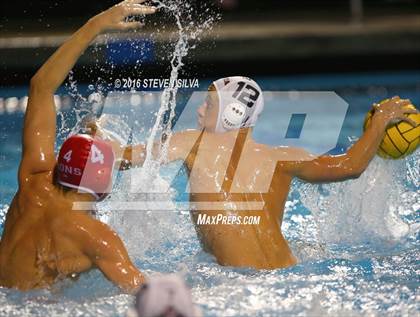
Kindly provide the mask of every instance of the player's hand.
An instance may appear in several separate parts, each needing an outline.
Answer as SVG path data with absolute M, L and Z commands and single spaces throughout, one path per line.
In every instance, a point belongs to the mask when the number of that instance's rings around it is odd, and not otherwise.
M 414 127 L 418 124 L 411 119 L 406 116 L 410 114 L 415 114 L 420 113 L 415 109 L 411 109 L 407 106 L 411 104 L 411 101 L 407 99 L 402 99 L 397 96 L 390 99 L 385 100 L 378 104 L 374 104 L 374 110 L 375 116 L 379 116 L 389 124 L 398 122 L 405 121 Z
M 87 120 L 83 125 L 87 131 L 85 132 L 93 137 L 96 137 L 106 141 L 118 143 L 120 147 L 121 145 L 118 140 L 114 137 L 113 137 L 103 129 L 103 127 L 109 119 L 107 115 L 102 115 L 100 119 L 94 119 L 96 118 L 88 119 Z
M 145 5 L 141 5 L 147 0 L 126 0 L 99 14 L 92 19 L 99 27 L 101 31 L 112 30 L 128 30 L 142 27 L 144 24 L 140 22 L 132 22 L 126 21 L 126 18 L 132 16 L 145 15 L 152 14 L 156 12 L 156 7 Z

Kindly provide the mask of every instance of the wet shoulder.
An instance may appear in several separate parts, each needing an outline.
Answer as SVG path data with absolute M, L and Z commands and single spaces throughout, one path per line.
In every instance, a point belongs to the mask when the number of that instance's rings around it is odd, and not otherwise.
M 281 169 L 277 170 L 280 173 L 283 169 L 287 169 L 290 163 L 293 163 L 305 161 L 312 161 L 315 157 L 304 149 L 302 148 L 283 146 L 273 146 L 257 143 L 251 140 L 247 153 L 254 161 L 258 161 L 260 165 L 265 165 L 272 169 L 276 167 Z
M 46 172 L 35 174 L 30 176 L 20 184 L 18 194 L 20 202 L 25 201 L 30 203 L 41 204 L 46 201 L 50 199 L 58 199 L 61 195 L 59 188 L 54 184 L 53 179 L 53 172 Z
M 192 130 L 186 130 L 179 132 L 174 133 L 171 137 L 170 143 L 170 147 L 172 151 L 187 151 L 188 149 L 192 149 L 196 143 L 200 141 L 200 138 L 202 134 L 202 132 L 198 130 L 194 130 L 190 129 Z

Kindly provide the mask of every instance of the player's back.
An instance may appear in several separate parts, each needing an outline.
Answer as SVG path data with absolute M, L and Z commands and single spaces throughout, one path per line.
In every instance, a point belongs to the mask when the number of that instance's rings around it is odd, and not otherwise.
M 200 237 L 206 249 L 214 254 L 220 263 L 225 265 L 248 266 L 259 268 L 271 268 L 289 265 L 295 261 L 280 231 L 281 217 L 284 205 L 289 189 L 291 178 L 283 173 L 278 168 L 277 161 L 272 149 L 268 146 L 255 143 L 245 130 L 238 134 L 234 133 L 216 134 L 204 133 L 194 160 L 188 162 L 190 171 L 190 197 L 198 211 L 193 212 L 193 218 L 197 226 Z M 221 215 L 226 218 L 234 216 L 238 221 L 234 223 L 219 222 L 210 224 L 206 223 L 199 223 L 199 219 L 210 219 L 216 215 Z M 245 219 L 251 219 L 250 217 L 259 217 L 260 221 L 256 224 L 245 223 Z
M 73 242 L 70 236 L 63 230 L 64 226 L 72 227 L 71 220 L 73 203 L 62 189 L 52 184 L 52 173 L 41 173 L 31 177 L 19 190 L 14 198 L 7 214 L 4 231 L 0 244 L 0 285 L 22 289 L 28 289 L 47 286 L 53 283 L 61 275 L 65 275 L 75 272 L 80 272 L 86 269 L 88 259 L 82 254 L 77 242 Z

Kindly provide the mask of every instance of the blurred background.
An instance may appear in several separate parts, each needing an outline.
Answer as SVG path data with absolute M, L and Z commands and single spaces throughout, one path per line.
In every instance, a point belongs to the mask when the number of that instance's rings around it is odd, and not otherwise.
M 226 76 L 243 75 L 255 78 L 264 90 L 281 91 L 310 90 L 335 91 L 351 105 L 343 131 L 338 148 L 346 149 L 349 135 L 360 136 L 363 117 L 372 103 L 393 95 L 411 98 L 414 104 L 420 104 L 420 0 L 270 0 L 262 1 L 240 0 L 161 0 L 165 3 L 177 2 L 180 11 L 190 8 L 182 16 L 182 23 L 187 26 L 191 22 L 199 28 L 207 21 L 213 20 L 213 26 L 201 34 L 198 39 L 189 41 L 191 48 L 184 60 L 179 78 L 196 78 L 200 80 L 200 90 L 206 90 L 210 81 Z M 13 139 L 12 147 L 18 158 L 23 114 L 26 107 L 28 83 L 35 72 L 65 40 L 91 17 L 120 1 L 114 0 L 90 1 L 15 0 L 0 2 L 0 149 Z M 59 109 L 69 110 L 76 106 L 81 109 L 92 102 L 88 97 L 99 91 L 105 95 L 114 89 L 114 80 L 125 78 L 170 78 L 170 63 L 177 37 L 174 15 L 161 10 L 156 14 L 147 18 L 145 28 L 133 34 L 114 33 L 100 37 L 81 57 L 63 88 L 57 93 L 56 104 Z
M 250 76 L 292 74 L 396 70 L 412 70 L 420 68 L 420 0 L 268 0 L 262 1 L 240 0 L 192 0 L 198 16 L 206 8 L 210 8 L 209 14 L 220 15 L 219 21 L 211 31 L 205 34 L 196 49 L 188 56 L 184 74 L 200 78 L 217 77 L 234 73 L 242 73 Z M 26 84 L 33 73 L 64 40 L 90 17 L 118 2 L 109 0 L 99 1 L 51 1 L 47 0 L 29 1 L 16 0 L 0 2 L 0 85 Z M 148 26 L 137 39 L 149 52 L 142 57 L 144 76 L 165 77 L 168 73 L 168 65 L 160 62 L 169 56 L 168 46 L 160 45 L 148 40 L 148 34 L 154 33 L 157 24 L 160 28 L 158 39 L 159 43 L 169 42 L 173 21 L 158 15 L 148 20 Z M 138 59 L 128 56 L 124 64 L 111 53 L 109 47 L 101 49 L 100 45 L 93 50 L 88 51 L 75 69 L 77 79 L 87 82 L 101 75 L 96 67 L 90 67 L 88 73 L 84 67 L 111 62 L 119 67 L 119 72 L 129 74 Z M 117 52 L 119 56 L 129 55 L 127 49 Z M 167 26 L 163 32 L 163 24 Z

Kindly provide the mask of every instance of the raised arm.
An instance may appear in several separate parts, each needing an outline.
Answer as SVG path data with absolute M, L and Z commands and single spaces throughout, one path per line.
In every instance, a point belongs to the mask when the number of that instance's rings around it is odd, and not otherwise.
M 291 174 L 303 180 L 316 183 L 340 181 L 359 177 L 367 167 L 370 161 L 375 155 L 384 136 L 386 128 L 391 122 L 403 120 L 416 127 L 416 123 L 409 119 L 405 114 L 416 113 L 416 110 L 411 110 L 406 108 L 410 101 L 401 99 L 395 96 L 394 98 L 375 106 L 375 112 L 372 118 L 372 123 L 359 140 L 348 150 L 346 154 L 334 156 L 323 156 L 310 160 L 289 162 L 285 164 L 286 170 Z
M 113 29 L 118 30 L 126 30 L 142 26 L 137 22 L 123 22 L 127 16 L 155 13 L 155 8 L 138 4 L 146 0 L 126 0 L 91 19 L 82 27 L 56 51 L 31 79 L 28 104 L 24 121 L 22 162 L 19 171 L 19 180 L 21 184 L 34 174 L 53 170 L 55 163 L 54 147 L 56 128 L 56 111 L 54 101 L 54 93 L 62 83 L 80 56 L 98 34 L 104 31 Z

